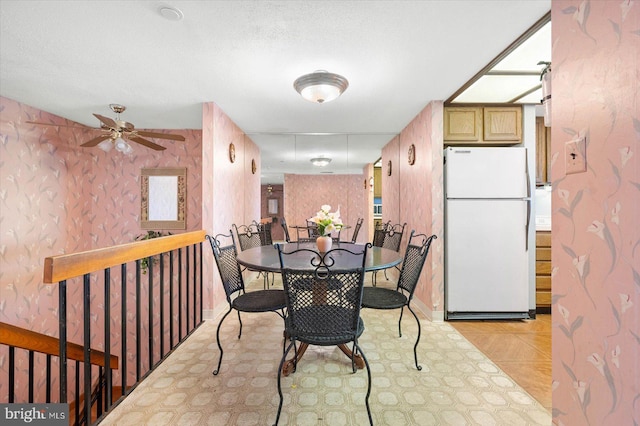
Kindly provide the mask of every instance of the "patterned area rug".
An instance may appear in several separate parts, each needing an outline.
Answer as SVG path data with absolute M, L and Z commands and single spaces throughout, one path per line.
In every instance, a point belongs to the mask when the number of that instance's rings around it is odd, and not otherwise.
M 365 328 L 360 344 L 371 366 L 372 388 L 370 403 L 374 425 L 551 425 L 551 414 L 447 323 L 434 323 L 421 318 L 422 333 L 417 355 L 423 371 L 415 369 L 413 354 L 417 328 L 414 318 L 405 309 L 402 337 L 398 337 L 399 310 L 383 311 L 362 309 Z M 276 373 L 282 352 L 282 319 L 274 314 L 243 314 L 242 339 L 237 338 L 239 327 L 236 314 L 231 313 L 220 330 L 224 353 L 220 375 L 211 375 L 219 356 L 215 335 L 218 320 L 207 321 L 117 407 L 101 424 L 108 425 L 273 425 L 279 401 L 276 384 Z M 352 374 L 350 361 L 338 348 L 310 346 L 295 372 L 282 380 L 284 399 L 279 425 L 363 425 L 369 423 L 364 402 L 368 378 L 364 369 Z M 262 279 L 251 282 L 262 287 Z

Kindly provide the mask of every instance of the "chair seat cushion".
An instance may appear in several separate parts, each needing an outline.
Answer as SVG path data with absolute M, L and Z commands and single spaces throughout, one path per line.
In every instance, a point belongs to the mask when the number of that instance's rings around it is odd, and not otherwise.
M 363 288 L 362 306 L 366 308 L 381 309 L 395 309 L 403 307 L 407 304 L 407 297 L 402 293 L 398 291 L 390 289 L 378 287 L 367 287 Z
M 242 312 L 264 312 L 275 311 L 283 309 L 286 307 L 285 295 L 284 290 L 258 290 L 244 293 L 236 298 L 232 301 L 232 307 Z
M 344 324 L 348 324 L 353 314 L 352 309 L 343 308 L 338 306 L 325 306 L 321 307 L 311 306 L 296 311 L 293 315 L 297 315 L 296 323 L 298 327 L 294 328 L 291 317 L 287 316 L 285 319 L 285 326 L 287 330 L 287 334 L 299 341 L 315 345 L 325 346 L 341 344 L 351 342 L 357 337 L 361 336 L 364 330 L 364 321 L 359 316 L 356 331 L 344 328 Z M 319 309 L 322 309 L 322 314 L 317 313 Z M 308 330 L 305 325 L 309 325 Z

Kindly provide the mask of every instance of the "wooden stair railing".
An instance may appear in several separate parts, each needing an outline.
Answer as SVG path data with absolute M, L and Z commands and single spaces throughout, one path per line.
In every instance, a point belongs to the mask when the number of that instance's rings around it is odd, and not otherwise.
M 60 346 L 59 339 L 2 322 L 0 322 L 0 344 L 14 347 L 49 355 L 58 356 Z M 67 357 L 72 360 L 84 362 L 84 348 L 80 345 L 71 342 L 67 342 Z M 105 367 L 105 353 L 91 348 L 90 363 L 94 365 Z M 118 369 L 118 357 L 111 354 L 109 363 L 111 369 Z
M 18 327 L 14 325 L 0 322 L 0 345 L 5 345 L 11 348 L 17 348 L 25 350 L 31 353 L 37 353 L 59 357 L 60 341 L 54 337 Z M 84 362 L 84 348 L 80 345 L 71 342 L 67 342 L 67 355 L 68 359 L 80 362 Z M 105 353 L 91 348 L 90 355 L 90 364 L 105 368 Z M 91 397 L 92 403 L 96 402 L 100 393 L 100 387 L 105 385 L 104 373 L 94 385 Z M 109 365 L 112 370 L 118 369 L 118 357 L 113 355 L 109 355 Z M 69 408 L 71 414 L 75 409 L 75 402 L 71 402 Z M 79 396 L 80 401 L 84 401 L 84 394 Z M 83 418 L 83 412 L 78 417 Z M 52 386 L 48 382 L 46 386 Z M 9 388 L 9 392 L 14 391 Z

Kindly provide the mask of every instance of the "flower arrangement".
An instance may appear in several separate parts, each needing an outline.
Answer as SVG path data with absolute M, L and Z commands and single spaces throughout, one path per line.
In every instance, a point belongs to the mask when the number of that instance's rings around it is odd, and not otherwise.
M 340 217 L 339 209 L 333 213 L 330 212 L 332 206 L 328 205 L 322 205 L 320 211 L 317 212 L 315 216 L 308 220 L 318 225 L 318 233 L 322 236 L 326 236 L 330 234 L 334 231 L 339 230 L 343 227 L 343 223 Z

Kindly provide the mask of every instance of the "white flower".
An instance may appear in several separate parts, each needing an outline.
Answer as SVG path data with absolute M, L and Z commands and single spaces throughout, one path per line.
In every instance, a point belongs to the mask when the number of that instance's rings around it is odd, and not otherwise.
M 604 233 L 603 235 L 604 224 L 599 221 L 595 220 L 588 226 L 587 231 L 590 232 L 594 233 L 602 239 L 604 240 Z
M 558 309 L 566 324 L 569 325 L 569 317 L 570 313 L 569 310 L 562 305 L 560 304 L 558 304 Z
M 588 257 L 588 255 L 582 255 L 575 258 L 573 260 L 573 264 L 576 268 L 581 278 L 582 276 L 583 278 L 584 271 L 584 267 Z
M 331 213 L 331 205 L 322 205 L 320 211 L 317 212 L 315 216 L 308 220 L 317 224 L 319 234 L 323 236 L 329 235 L 333 232 L 342 228 L 343 224 L 341 220 L 340 215 L 339 208 L 335 213 Z
M 570 195 L 569 191 L 561 189 L 558 190 L 558 195 L 564 202 L 567 206 L 570 206 L 569 199 L 569 195 Z
M 614 350 L 612 350 L 612 363 L 618 368 L 620 368 L 619 356 L 621 352 L 620 346 L 618 345 L 617 344 Z
M 584 402 L 584 398 L 586 390 L 586 383 L 578 380 L 579 381 L 574 381 L 573 384 L 574 388 L 578 394 L 579 398 L 581 402 Z
M 624 313 L 630 308 L 633 306 L 633 302 L 630 299 L 630 295 L 626 294 L 619 294 L 620 299 L 621 303 L 621 309 L 622 313 Z
M 594 365 L 603 376 L 604 376 L 604 361 L 600 356 L 600 355 L 596 353 L 592 353 L 591 355 L 587 357 L 587 360 Z
M 621 206 L 619 202 L 616 202 L 615 207 L 612 209 L 611 214 L 611 221 L 616 224 L 619 225 L 619 214 L 621 210 Z

